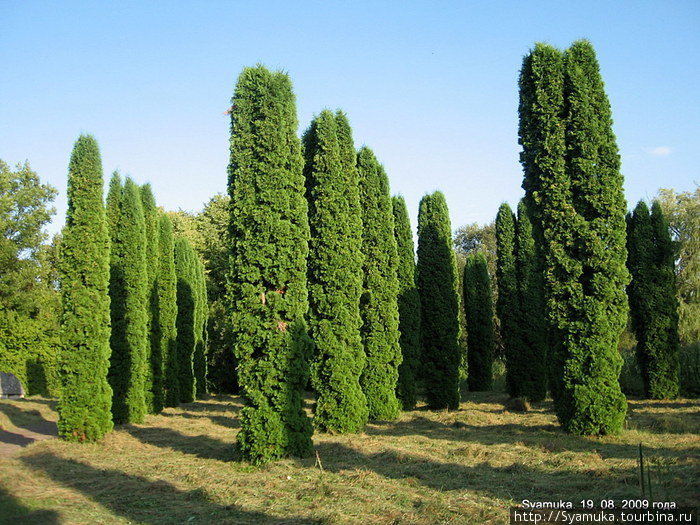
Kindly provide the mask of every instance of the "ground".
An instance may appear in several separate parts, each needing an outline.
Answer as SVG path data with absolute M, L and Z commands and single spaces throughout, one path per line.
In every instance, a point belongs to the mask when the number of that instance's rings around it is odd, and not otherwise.
M 241 398 L 219 395 L 147 418 L 145 424 L 118 426 L 102 443 L 93 445 L 72 444 L 56 439 L 40 440 L 4 453 L 0 460 L 0 523 L 75 524 L 247 524 L 355 523 L 362 524 L 508 523 L 508 507 L 523 500 L 568 501 L 634 498 L 640 497 L 638 461 L 640 442 L 651 474 L 652 498 L 696 506 L 700 498 L 700 400 L 631 401 L 627 429 L 619 436 L 591 438 L 564 435 L 560 429 L 548 401 L 523 414 L 505 411 L 506 395 L 498 393 L 469 393 L 458 411 L 428 411 L 423 407 L 403 414 L 397 422 L 370 424 L 362 435 L 314 435 L 315 455 L 305 459 L 288 459 L 258 468 L 241 461 L 234 449 Z M 21 436 L 29 426 L 46 438 L 56 416 L 54 399 L 33 398 L 0 402 L 0 430 Z

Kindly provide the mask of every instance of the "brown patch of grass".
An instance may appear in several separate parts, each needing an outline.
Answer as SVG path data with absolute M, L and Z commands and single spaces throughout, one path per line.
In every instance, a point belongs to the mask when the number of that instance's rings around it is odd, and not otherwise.
M 76 444 L 55 440 L 32 444 L 14 458 L 0 461 L 0 515 L 47 517 L 42 523 L 229 523 L 420 524 L 449 523 L 508 523 L 508 507 L 524 499 L 539 500 L 621 499 L 639 496 L 637 473 L 638 442 L 643 442 L 656 494 L 685 505 L 695 504 L 700 476 L 698 421 L 700 402 L 683 400 L 675 402 L 631 401 L 630 428 L 618 436 L 591 438 L 565 435 L 557 425 L 550 402 L 536 404 L 527 414 L 503 411 L 506 395 L 495 393 L 470 393 L 458 411 L 430 411 L 422 407 L 402 414 L 395 422 L 373 422 L 363 434 L 334 436 L 316 433 L 314 442 L 323 470 L 315 458 L 289 459 L 256 468 L 240 460 L 234 449 L 242 400 L 227 396 L 214 397 L 147 417 L 145 424 L 120 426 L 99 444 Z M 0 414 L 0 423 L 56 418 L 51 404 L 12 400 Z

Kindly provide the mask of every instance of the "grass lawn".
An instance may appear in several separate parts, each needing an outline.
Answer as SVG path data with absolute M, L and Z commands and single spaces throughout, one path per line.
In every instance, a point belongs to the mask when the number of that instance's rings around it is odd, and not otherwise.
M 468 393 L 459 411 L 428 411 L 423 408 L 403 414 L 396 422 L 371 424 L 362 435 L 337 436 L 318 434 L 314 436 L 316 455 L 302 460 L 290 459 L 257 468 L 239 460 L 234 448 L 242 399 L 221 395 L 147 417 L 145 424 L 120 426 L 97 445 L 70 444 L 57 439 L 35 442 L 10 457 L 0 459 L 0 523 L 73 524 L 247 524 L 354 523 L 363 524 L 508 523 L 508 507 L 524 499 L 545 501 L 595 499 L 639 498 L 638 444 L 643 443 L 646 462 L 651 465 L 653 499 L 674 501 L 681 505 L 697 505 L 700 500 L 700 400 L 652 401 L 631 400 L 627 428 L 620 436 L 597 438 L 567 436 L 559 429 L 549 401 L 524 414 L 504 411 L 504 393 Z M 0 428 L 12 432 L 32 422 L 56 420 L 55 401 L 39 398 L 0 402 Z

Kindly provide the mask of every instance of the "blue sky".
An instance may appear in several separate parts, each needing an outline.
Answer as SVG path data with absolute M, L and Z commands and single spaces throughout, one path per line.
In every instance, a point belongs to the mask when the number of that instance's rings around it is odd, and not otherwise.
M 106 179 L 115 168 L 141 182 L 151 181 L 159 205 L 169 209 L 199 210 L 212 195 L 226 190 L 229 120 L 224 114 L 241 68 L 258 63 L 290 73 L 297 98 L 300 133 L 322 108 L 342 108 L 350 118 L 357 146 L 369 145 L 386 167 L 393 192 L 405 195 L 414 228 L 420 196 L 438 188 L 446 194 L 453 226 L 492 220 L 501 201 L 515 205 L 522 194 L 517 138 L 517 79 L 522 58 L 537 40 L 564 48 L 578 38 L 589 38 L 595 47 L 612 107 L 629 204 L 654 196 L 660 186 L 691 191 L 700 180 L 700 15 L 699 1 L 562 2 L 558 1 L 426 2 L 177 2 L 48 2 L 0 0 L 0 158 L 12 165 L 27 159 L 42 179 L 58 188 L 57 214 L 49 231 L 57 231 L 64 222 L 66 173 L 72 144 L 82 131 L 94 134 L 101 148 Z

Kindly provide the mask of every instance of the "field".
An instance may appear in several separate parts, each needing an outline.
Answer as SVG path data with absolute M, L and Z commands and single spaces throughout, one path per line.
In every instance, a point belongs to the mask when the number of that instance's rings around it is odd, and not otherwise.
M 149 417 L 145 424 L 120 426 L 99 445 L 76 445 L 53 439 L 35 442 L 0 460 L 0 523 L 74 524 L 140 523 L 144 524 L 349 523 L 367 524 L 508 523 L 508 507 L 524 499 L 541 501 L 637 498 L 640 494 L 638 462 L 639 443 L 643 443 L 645 462 L 650 465 L 652 496 L 658 500 L 671 500 L 683 505 L 696 505 L 700 498 L 700 400 L 652 401 L 630 400 L 627 427 L 621 436 L 598 438 L 567 436 L 559 429 L 549 401 L 524 414 L 505 411 L 506 395 L 498 393 L 467 393 L 459 411 L 433 412 L 420 407 L 394 422 L 368 425 L 365 434 L 344 436 L 314 435 L 316 455 L 302 460 L 285 460 L 259 468 L 240 461 L 234 449 L 241 398 L 218 395 Z M 0 402 L 0 428 L 19 435 L 21 429 L 56 420 L 55 400 L 36 398 Z

